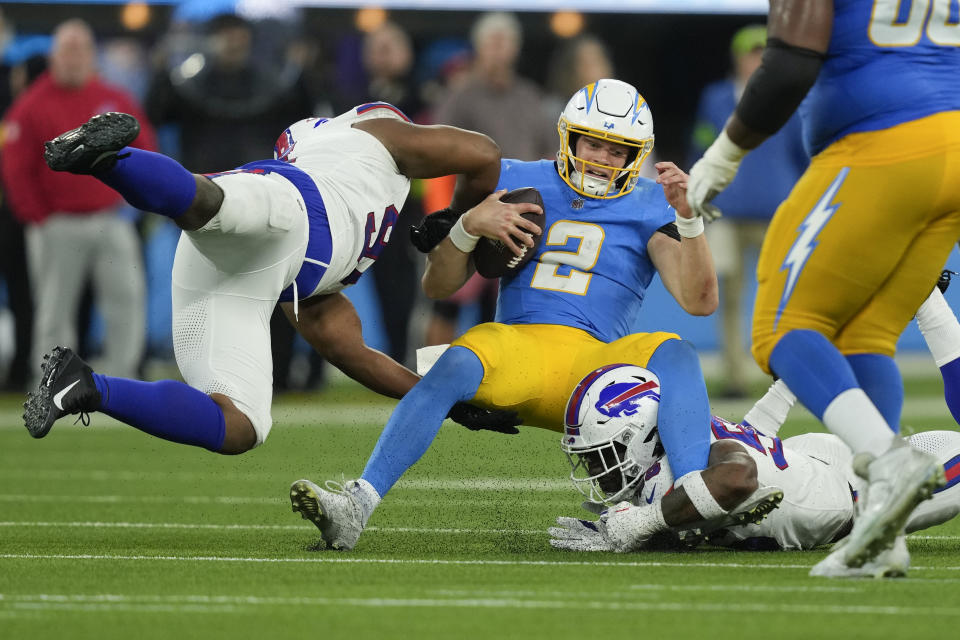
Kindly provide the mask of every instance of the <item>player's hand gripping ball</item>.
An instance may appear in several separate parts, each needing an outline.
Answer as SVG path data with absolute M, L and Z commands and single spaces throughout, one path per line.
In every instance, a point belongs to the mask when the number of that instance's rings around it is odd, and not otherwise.
M 533 236 L 534 245 L 530 248 L 522 244 L 521 240 L 515 237 L 516 242 L 520 245 L 523 252 L 519 257 L 501 241 L 481 238 L 472 254 L 477 272 L 482 276 L 488 278 L 496 278 L 512 274 L 518 271 L 532 259 L 536 253 L 541 241 L 544 221 L 544 214 L 536 213 L 522 213 L 522 217 L 537 224 L 541 228 L 541 233 Z M 513 190 L 503 195 L 500 200 L 507 203 L 532 203 L 538 205 L 543 211 L 544 205 L 541 195 L 537 189 L 530 187 L 526 187 Z

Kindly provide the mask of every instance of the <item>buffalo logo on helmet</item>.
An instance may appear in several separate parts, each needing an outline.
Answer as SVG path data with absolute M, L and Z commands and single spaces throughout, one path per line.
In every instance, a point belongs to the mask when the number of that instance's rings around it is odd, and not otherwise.
M 640 402 L 643 398 L 650 397 L 659 402 L 660 396 L 656 390 L 659 386 L 654 380 L 646 381 L 641 380 L 634 382 L 617 383 L 608 386 L 601 390 L 599 397 L 595 405 L 596 410 L 601 414 L 610 418 L 615 418 L 634 415 L 638 410 Z
M 287 161 L 289 162 L 288 157 L 292 151 L 296 143 L 289 128 L 283 131 L 277 140 L 274 151 L 275 156 L 278 160 Z

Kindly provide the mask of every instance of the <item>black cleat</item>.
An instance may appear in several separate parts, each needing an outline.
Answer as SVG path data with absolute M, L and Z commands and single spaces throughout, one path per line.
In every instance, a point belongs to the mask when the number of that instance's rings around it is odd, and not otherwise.
M 92 117 L 89 121 L 77 128 L 64 133 L 45 143 L 44 157 L 48 166 L 55 171 L 65 171 L 77 174 L 93 174 L 107 171 L 113 167 L 118 157 L 117 153 L 136 139 L 141 128 L 136 118 L 128 114 L 117 112 L 110 112 Z
M 87 413 L 98 409 L 101 399 L 92 376 L 92 369 L 69 348 L 55 347 L 52 352 L 44 356 L 42 367 L 43 374 L 38 390 L 30 393 L 24 407 L 24 424 L 34 438 L 42 438 L 47 434 L 56 420 L 67 414 L 80 414 L 84 424 L 88 423 Z
M 945 294 L 951 282 L 951 277 L 954 275 L 958 275 L 957 273 L 950 270 L 944 269 L 941 273 L 936 284 L 937 288 L 939 289 L 942 294 Z

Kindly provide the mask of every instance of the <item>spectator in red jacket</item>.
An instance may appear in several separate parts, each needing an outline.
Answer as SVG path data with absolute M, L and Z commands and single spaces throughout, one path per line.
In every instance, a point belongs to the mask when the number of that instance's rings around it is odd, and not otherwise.
M 133 98 L 125 92 L 102 82 L 96 75 L 96 46 L 91 28 L 80 19 L 70 19 L 56 28 L 47 71 L 14 101 L 4 120 L 5 144 L 0 162 L 8 203 L 17 218 L 27 224 L 27 255 L 30 278 L 36 304 L 33 345 L 34 363 L 39 375 L 39 355 L 56 345 L 77 347 L 76 309 L 88 278 L 92 278 L 98 306 L 106 321 L 103 367 L 120 375 L 134 375 L 139 364 L 145 340 L 145 289 L 142 260 L 132 212 L 116 192 L 100 182 L 50 170 L 43 161 L 43 143 L 103 112 L 122 111 L 135 115 L 144 126 L 134 145 L 153 150 L 156 137 Z

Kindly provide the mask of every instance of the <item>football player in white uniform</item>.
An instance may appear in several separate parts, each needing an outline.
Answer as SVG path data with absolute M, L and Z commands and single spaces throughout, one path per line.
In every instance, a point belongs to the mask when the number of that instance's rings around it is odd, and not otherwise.
M 227 454 L 242 453 L 264 442 L 271 428 L 272 371 L 269 319 L 278 300 L 294 327 L 328 360 L 363 385 L 390 397 L 401 398 L 419 379 L 416 374 L 364 343 L 358 316 L 341 289 L 353 283 L 370 267 L 386 244 L 413 179 L 459 174 L 453 205 L 465 209 L 483 200 L 497 186 L 500 150 L 487 136 L 451 127 L 414 125 L 392 105 L 370 102 L 332 119 L 308 118 L 282 132 L 273 159 L 250 163 L 234 170 L 205 176 L 193 174 L 167 156 L 128 147 L 140 127 L 128 114 L 106 113 L 46 143 L 45 158 L 51 169 L 91 175 L 119 192 L 132 206 L 171 217 L 183 230 L 173 268 L 173 328 L 176 359 L 186 384 L 171 380 L 149 383 L 97 374 L 69 349 L 57 347 L 46 359 L 40 389 L 28 399 L 23 419 L 32 436 L 42 438 L 61 415 L 100 411 L 154 436 Z M 539 230 L 518 214 L 540 208 L 526 204 L 492 203 L 506 239 Z M 450 412 L 470 426 L 494 426 L 512 418 L 462 406 Z
M 781 441 L 776 435 L 795 399 L 782 381 L 776 382 L 739 424 L 714 416 L 711 426 L 711 458 L 703 479 L 720 504 L 731 504 L 731 513 L 746 513 L 743 503 L 758 494 L 783 491 L 779 506 L 764 513 L 703 523 L 699 519 L 682 488 L 673 490 L 674 479 L 656 433 L 658 379 L 647 370 L 622 364 L 570 397 L 575 424 L 569 423 L 561 444 L 572 465 L 571 480 L 589 500 L 583 506 L 602 515 L 597 522 L 564 517 L 550 531 L 554 548 L 584 551 L 635 551 L 671 541 L 687 547 L 705 540 L 717 545 L 743 549 L 805 550 L 840 540 L 851 530 L 859 498 L 868 484 L 852 471 L 853 452 L 835 435 L 813 432 Z M 939 458 L 949 483 L 916 508 L 905 526 L 907 533 L 946 522 L 960 511 L 960 432 L 930 431 L 909 436 L 910 444 Z M 847 575 L 903 575 L 909 560 L 907 554 L 893 554 L 899 563 L 891 564 L 888 559 L 849 570 Z M 902 535 L 896 545 L 906 545 Z M 753 516 L 767 516 L 756 523 Z

